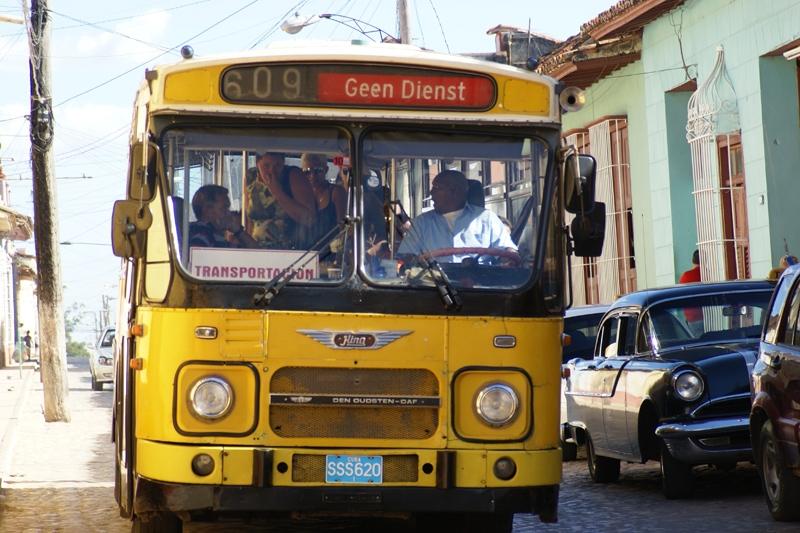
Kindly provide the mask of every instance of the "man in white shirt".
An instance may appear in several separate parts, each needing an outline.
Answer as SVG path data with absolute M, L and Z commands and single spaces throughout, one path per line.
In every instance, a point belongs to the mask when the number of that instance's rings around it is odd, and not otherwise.
M 507 226 L 493 212 L 467 203 L 468 191 L 468 181 L 462 172 L 455 170 L 445 170 L 435 177 L 430 192 L 435 208 L 412 219 L 412 226 L 404 238 L 398 250 L 398 255 L 418 255 L 440 249 L 453 248 L 489 248 L 516 251 L 517 247 L 512 240 Z M 442 262 L 459 262 L 468 255 L 455 255 L 437 257 Z

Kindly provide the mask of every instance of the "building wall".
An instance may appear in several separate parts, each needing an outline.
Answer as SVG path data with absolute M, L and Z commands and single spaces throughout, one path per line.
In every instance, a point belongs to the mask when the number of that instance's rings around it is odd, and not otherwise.
M 787 219 L 786 214 L 796 211 L 796 199 L 800 197 L 800 180 L 796 179 L 796 171 L 800 166 L 796 65 L 780 57 L 766 58 L 762 56 L 800 37 L 800 2 L 796 0 L 771 0 L 765 3 L 746 0 L 688 0 L 683 6 L 647 25 L 643 34 L 642 61 L 645 83 L 645 100 L 649 163 L 650 190 L 653 200 L 653 241 L 657 284 L 673 283 L 681 272 L 674 265 L 686 264 L 684 242 L 677 246 L 674 229 L 681 227 L 683 218 L 694 214 L 673 211 L 657 199 L 671 197 L 674 187 L 683 187 L 669 171 L 682 165 L 681 161 L 670 161 L 667 122 L 667 92 L 685 82 L 686 76 L 680 53 L 682 47 L 686 65 L 700 85 L 712 70 L 717 46 L 724 46 L 727 67 L 737 98 L 744 154 L 752 274 L 756 276 L 765 275 L 783 252 L 784 237 L 793 253 L 800 253 L 800 230 Z
M 653 231 L 653 217 L 649 179 L 648 128 L 644 105 L 644 78 L 642 74 L 642 63 L 638 61 L 615 72 L 586 89 L 586 105 L 582 110 L 565 114 L 563 118 L 563 126 L 565 130 L 583 128 L 607 116 L 626 116 L 628 121 L 628 134 L 634 229 L 634 246 L 638 288 L 652 286 L 655 282 L 655 262 L 653 242 L 649 237 Z

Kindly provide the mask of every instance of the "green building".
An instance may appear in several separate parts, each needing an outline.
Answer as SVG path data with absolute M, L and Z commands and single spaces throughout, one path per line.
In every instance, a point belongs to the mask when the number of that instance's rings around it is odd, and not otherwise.
M 793 218 L 800 200 L 800 110 L 798 90 L 800 46 L 800 0 L 623 0 L 581 27 L 581 31 L 541 59 L 538 70 L 586 91 L 586 106 L 564 115 L 567 141 L 598 159 L 598 194 L 607 205 L 606 244 L 603 257 L 572 267 L 578 293 L 576 303 L 613 300 L 621 292 L 676 283 L 682 272 L 690 268 L 693 250 L 699 249 L 703 280 L 764 277 L 786 252 L 800 255 L 800 227 Z

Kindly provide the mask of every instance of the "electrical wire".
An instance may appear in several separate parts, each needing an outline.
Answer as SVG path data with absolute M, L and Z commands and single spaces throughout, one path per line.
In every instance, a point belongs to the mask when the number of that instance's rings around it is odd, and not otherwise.
M 437 10 L 433 1 L 434 0 L 428 0 L 433 10 L 437 20 L 444 42 L 448 53 L 451 53 L 450 49 L 445 33 L 442 23 Z
M 147 46 L 161 50 L 168 53 L 174 52 L 174 49 L 170 49 L 162 45 L 142 40 L 118 31 L 102 27 L 99 24 L 86 21 L 49 9 L 47 10 L 51 13 L 73 21 L 79 22 L 83 25 L 89 26 L 98 30 L 122 37 Z
M 251 1 L 205 28 L 196 34 L 184 40 L 179 44 L 172 46 L 165 52 L 163 52 L 107 80 L 63 100 L 54 105 L 54 107 L 60 106 L 87 94 L 116 80 L 136 70 L 149 64 L 163 56 L 167 53 L 178 48 L 184 44 L 209 31 L 232 17 L 236 15 L 260 1 L 261 0 L 251 0 Z
M 278 29 L 283 21 L 294 12 L 300 10 L 310 0 L 301 0 L 288 10 L 266 31 L 259 36 L 253 44 L 248 49 L 253 49 L 270 36 Z

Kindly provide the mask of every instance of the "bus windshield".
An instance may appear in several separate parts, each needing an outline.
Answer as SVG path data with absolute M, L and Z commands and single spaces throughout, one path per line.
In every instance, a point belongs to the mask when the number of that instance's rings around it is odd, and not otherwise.
M 170 201 L 175 223 L 174 232 L 182 265 L 193 276 L 202 280 L 262 282 L 273 280 L 284 271 L 292 273 L 291 282 L 336 282 L 343 278 L 343 269 L 352 269 L 352 261 L 344 258 L 353 243 L 348 241 L 349 227 L 338 223 L 345 218 L 348 202 L 348 192 L 336 182 L 344 164 L 349 163 L 350 143 L 347 132 L 333 128 L 316 127 L 312 128 L 261 128 L 257 130 L 193 129 L 171 130 L 165 134 L 163 145 L 167 175 L 171 190 Z
M 434 261 L 454 286 L 464 288 L 514 289 L 526 284 L 533 273 L 549 157 L 548 147 L 543 141 L 526 136 L 424 132 L 403 130 L 375 129 L 365 133 L 362 143 L 364 231 L 363 260 L 368 278 L 374 283 L 395 286 L 431 285 L 436 280 L 429 264 Z

